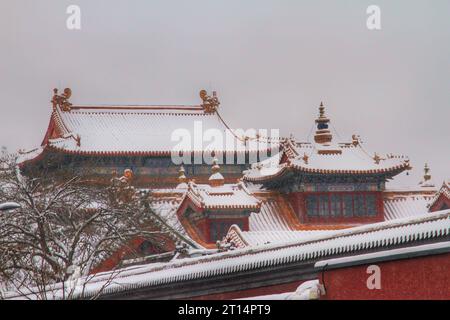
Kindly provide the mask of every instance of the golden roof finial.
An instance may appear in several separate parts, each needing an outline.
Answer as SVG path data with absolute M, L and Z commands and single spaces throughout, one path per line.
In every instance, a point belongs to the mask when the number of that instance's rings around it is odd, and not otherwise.
M 358 146 L 360 143 L 360 137 L 358 135 L 354 134 L 352 136 L 352 145 L 354 146 Z
M 430 168 L 426 162 L 424 166 L 424 171 L 423 180 L 419 182 L 419 186 L 420 185 L 423 187 L 435 187 L 435 185 L 432 180 L 432 177 L 430 173 Z
M 217 186 L 222 186 L 224 183 L 224 178 L 222 174 L 220 172 L 220 167 L 218 163 L 218 159 L 214 157 L 213 161 L 212 170 L 211 168 L 212 173 L 209 179 L 210 185 L 214 187 Z
M 202 105 L 201 105 L 206 113 L 214 113 L 217 109 L 220 104 L 219 100 L 218 100 L 216 91 L 213 91 L 212 96 L 208 95 L 206 90 L 202 89 L 199 94 L 201 99 L 202 99 Z
M 212 173 L 215 173 L 220 172 L 220 167 L 218 163 L 218 159 L 216 158 L 213 159 Z
M 185 174 L 185 170 L 183 166 L 180 166 L 178 173 L 178 180 L 179 184 L 177 186 L 178 190 L 179 189 L 187 188 L 188 186 L 187 182 L 187 178 Z
M 422 182 L 426 182 L 430 180 L 431 180 L 430 168 L 429 167 L 427 163 L 425 163 L 424 170 L 424 175 L 423 177 L 424 181 Z
M 375 152 L 373 159 L 377 165 L 378 164 L 379 164 L 381 160 L 381 157 Z
M 180 166 L 178 178 L 179 183 L 185 183 L 187 182 L 187 178 L 185 174 L 185 170 L 183 166 Z
M 302 158 L 302 159 L 306 165 L 307 163 L 308 165 L 308 160 L 309 158 L 307 154 L 305 152 L 304 155 Z
M 68 101 L 70 98 L 72 94 L 72 90 L 69 88 L 65 88 L 63 93 L 60 95 L 58 95 L 58 89 L 54 87 L 53 91 L 54 95 L 51 101 L 53 106 L 54 111 L 58 105 L 59 106 L 61 110 L 66 112 L 71 110 L 71 108 L 72 104 Z
M 321 144 L 327 144 L 331 143 L 332 139 L 332 135 L 329 129 L 329 124 L 330 120 L 325 116 L 325 108 L 323 104 L 323 102 L 321 102 L 319 108 L 319 116 L 315 121 L 317 125 L 317 128 L 316 133 L 314 137 L 315 142 Z
M 322 101 L 321 101 L 319 109 L 319 115 L 320 117 L 324 117 L 325 115 L 325 108 Z

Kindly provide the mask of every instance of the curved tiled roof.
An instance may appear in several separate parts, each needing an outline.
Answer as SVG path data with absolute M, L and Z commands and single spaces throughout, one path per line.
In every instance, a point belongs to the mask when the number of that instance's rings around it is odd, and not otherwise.
M 254 164 L 251 169 L 246 172 L 244 178 L 249 181 L 254 182 L 261 182 L 273 179 L 282 176 L 290 171 L 294 171 L 312 174 L 346 174 L 359 175 L 386 174 L 395 175 L 410 168 L 409 161 L 406 157 L 389 155 L 383 158 L 380 157 L 375 159 L 367 154 L 360 144 L 342 143 L 329 146 L 324 146 L 319 144 L 305 143 L 297 143 L 290 139 L 284 141 L 282 150 L 286 156 L 286 162 L 278 164 L 271 162 Z
M 428 194 L 417 194 L 405 195 L 398 193 L 400 194 L 389 196 L 384 198 L 384 212 L 385 220 L 391 220 L 408 217 L 420 215 L 428 211 L 428 205 L 433 196 Z
M 296 240 L 289 243 L 265 245 L 259 247 L 242 249 L 201 257 L 174 261 L 169 263 L 163 263 L 123 269 L 117 275 L 102 293 L 107 294 L 147 287 L 180 282 L 258 269 L 297 262 L 321 259 L 338 254 L 355 254 L 362 250 L 373 249 L 384 249 L 394 245 L 407 244 L 422 240 L 446 237 L 450 234 L 450 210 L 410 218 L 388 221 L 339 231 L 311 240 Z M 97 275 L 87 283 L 83 289 L 85 298 L 96 294 L 111 277 L 111 272 Z M 14 294 L 8 296 L 14 299 Z
M 322 236 L 331 234 L 337 232 L 334 230 L 299 230 L 277 231 L 241 231 L 238 226 L 233 226 L 230 230 L 227 236 L 227 239 L 233 242 L 237 247 L 241 248 L 249 246 L 257 246 L 269 244 L 273 244 L 291 242 L 294 240 L 312 240 Z
M 177 145 L 179 141 L 171 141 L 172 134 L 177 130 L 183 130 L 191 134 L 193 140 L 195 136 L 194 130 L 218 130 L 225 137 L 228 130 L 216 113 L 205 113 L 201 106 L 171 106 L 131 107 L 72 107 L 71 111 L 64 112 L 57 109 L 56 114 L 64 128 L 65 137 L 48 141 L 53 148 L 71 152 L 91 154 L 114 153 L 170 153 Z M 192 144 L 191 148 L 182 151 L 202 151 L 206 146 Z M 240 141 L 234 141 L 239 145 L 238 150 L 245 150 L 244 144 Z M 70 139 L 67 135 L 80 137 L 80 146 L 74 139 Z M 227 150 L 225 145 L 223 150 Z
M 295 223 L 288 219 L 289 213 L 292 210 L 287 202 L 279 196 L 280 197 L 272 197 L 264 199 L 261 206 L 260 212 L 256 213 L 252 213 L 249 218 L 249 230 L 256 231 L 266 231 L 270 230 L 279 231 L 287 231 L 295 229 Z
M 197 207 L 204 209 L 226 209 L 259 210 L 262 202 L 252 195 L 250 193 L 242 182 L 235 184 L 227 184 L 220 186 L 213 186 L 202 184 L 199 185 L 189 182 L 185 197 L 189 198 Z
M 47 149 L 68 154 L 97 155 L 170 156 L 172 152 L 183 152 L 198 153 L 207 152 L 242 153 L 264 151 L 278 148 L 279 142 L 268 137 L 259 137 L 256 143 L 248 143 L 244 138 L 240 137 L 223 121 L 218 112 L 205 112 L 202 106 L 129 106 L 72 106 L 69 111 L 63 111 L 57 105 L 52 113 L 48 131 L 42 144 L 41 153 Z M 203 136 L 207 131 L 215 136 L 220 134 L 223 141 L 208 142 L 203 140 Z M 24 156 L 24 161 L 31 160 L 29 156 Z
M 450 183 L 444 181 L 443 184 L 439 190 L 430 202 L 428 207 L 432 207 L 437 201 L 442 196 L 443 196 L 450 200 Z

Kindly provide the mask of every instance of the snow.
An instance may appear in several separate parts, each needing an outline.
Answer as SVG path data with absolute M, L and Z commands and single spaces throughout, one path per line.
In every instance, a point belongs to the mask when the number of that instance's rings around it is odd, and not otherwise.
M 417 217 L 402 219 L 357 227 L 339 231 L 329 235 L 325 235 L 314 240 L 295 240 L 281 244 L 273 244 L 230 251 L 194 258 L 190 258 L 164 263 L 160 263 L 127 268 L 117 271 L 98 274 L 86 284 L 85 291 L 86 296 L 91 296 L 97 293 L 114 274 L 114 280 L 107 287 L 103 293 L 109 293 L 190 280 L 262 268 L 296 262 L 323 258 L 330 255 L 341 254 L 351 254 L 362 250 L 387 248 L 392 245 L 408 245 L 417 241 L 422 240 L 448 236 L 450 232 L 450 209 Z M 11 292 L 7 297 L 13 298 L 24 298 Z M 57 292 L 57 297 L 62 295 Z M 81 287 L 77 293 L 81 293 Z
M 224 179 L 223 175 L 219 172 L 215 172 L 217 173 L 212 174 L 209 179 L 209 181 L 218 180 L 224 180 Z
M 310 280 L 303 283 L 293 292 L 289 292 L 278 294 L 267 295 L 251 297 L 247 298 L 239 299 L 237 300 L 315 300 L 319 299 L 319 297 L 325 293 L 322 285 L 320 285 L 319 280 Z
M 273 243 L 284 243 L 288 241 L 297 240 L 311 240 L 316 239 L 325 235 L 329 235 L 336 232 L 333 230 L 304 230 L 300 231 L 241 231 L 240 235 L 245 242 L 251 246 L 256 246 Z
M 421 194 L 414 193 L 412 194 L 402 194 L 398 193 L 394 195 L 387 196 L 383 199 L 384 207 L 384 215 L 386 220 L 390 220 L 421 215 L 428 211 L 428 206 L 433 197 L 429 193 Z
M 313 172 L 328 172 L 351 173 L 355 174 L 360 173 L 366 173 L 383 172 L 393 170 L 397 170 L 407 167 L 407 158 L 400 156 L 387 156 L 381 157 L 380 163 L 376 163 L 372 156 L 367 153 L 360 144 L 356 145 L 348 144 L 336 144 L 332 146 L 325 146 L 317 144 L 307 143 L 295 143 L 294 141 L 288 140 L 285 145 L 285 153 L 288 155 L 289 163 L 279 164 L 274 162 L 275 158 L 262 165 L 257 164 L 245 173 L 245 178 L 251 181 L 280 174 L 284 170 L 289 167 L 304 171 Z M 331 153 L 323 153 L 327 151 Z
M 292 226 L 286 217 L 284 210 L 291 210 L 290 205 L 284 206 L 286 200 L 280 196 L 277 197 L 268 197 L 263 200 L 260 211 L 257 213 L 251 213 L 249 220 L 249 230 L 254 231 L 285 231 L 294 230 L 296 226 Z
M 17 163 L 22 163 L 33 159 L 41 155 L 44 150 L 44 148 L 43 147 L 39 147 L 34 149 L 26 151 L 19 151 L 18 154 Z
M 150 208 L 170 226 L 183 235 L 183 236 L 188 237 L 187 233 L 178 218 L 176 212 L 181 202 L 181 198 L 177 197 L 170 197 L 166 196 L 165 198 L 158 199 L 154 199 L 150 204 Z
M 450 186 L 449 182 L 444 181 L 441 187 L 437 193 L 432 200 L 431 200 L 429 205 L 432 206 L 436 203 L 436 202 L 441 196 L 442 195 L 448 199 L 450 199 Z
M 69 151 L 90 153 L 134 152 L 169 152 L 175 150 L 180 141 L 171 141 L 172 134 L 178 130 L 183 130 L 184 135 L 190 134 L 190 147 L 182 150 L 187 151 L 201 151 L 206 150 L 209 143 L 202 141 L 202 135 L 209 130 L 217 130 L 224 137 L 234 137 L 216 113 L 205 113 L 199 106 L 155 106 L 143 107 L 133 106 L 125 107 L 121 106 L 101 107 L 85 107 L 81 108 L 74 106 L 70 112 L 64 112 L 57 108 L 53 115 L 55 120 L 63 130 L 64 137 L 50 140 L 49 145 L 56 148 Z M 245 146 L 244 142 L 235 138 L 233 143 L 220 142 L 223 146 L 222 151 L 249 150 L 256 150 L 257 146 Z M 80 136 L 80 145 L 76 140 Z M 198 144 L 195 139 L 200 139 Z
M 236 184 L 226 184 L 222 186 L 213 187 L 206 184 L 199 184 L 189 183 L 187 196 L 190 199 L 200 207 L 209 208 L 241 208 L 258 209 L 260 205 L 260 201 L 247 190 L 244 184 L 240 182 Z
M 361 145 L 337 145 L 336 148 L 332 148 L 340 151 L 340 154 L 321 154 L 317 151 L 323 150 L 323 147 L 319 147 L 316 145 L 301 144 L 300 146 L 295 146 L 295 150 L 298 155 L 292 162 L 295 166 L 312 169 L 316 168 L 326 170 L 351 171 L 358 171 L 377 170 L 388 169 L 402 164 L 405 158 L 399 158 L 395 157 L 391 158 L 386 157 L 377 164 L 374 160 L 372 155 L 370 155 L 363 149 Z M 305 163 L 302 158 L 304 154 L 308 155 L 308 163 Z
M 5 203 L 0 203 L 0 211 L 9 210 L 17 209 L 21 207 L 18 203 L 14 202 L 3 202 Z
M 367 263 L 367 260 L 379 260 L 383 258 L 395 258 L 396 256 L 408 254 L 416 254 L 425 253 L 430 251 L 442 249 L 446 249 L 450 250 L 450 241 L 441 242 L 417 246 L 389 250 L 376 252 L 372 253 L 353 256 L 337 258 L 333 259 L 318 261 L 315 265 L 316 268 L 322 268 L 326 266 L 337 266 L 345 264 L 356 264 L 360 262 Z

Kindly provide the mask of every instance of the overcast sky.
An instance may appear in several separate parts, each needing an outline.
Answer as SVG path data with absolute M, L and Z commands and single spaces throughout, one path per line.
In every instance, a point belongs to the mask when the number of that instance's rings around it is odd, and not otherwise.
M 51 107 L 52 88 L 72 87 L 73 92 L 72 103 L 78 104 L 199 104 L 198 92 L 202 88 L 217 90 L 221 103 L 221 113 L 232 128 L 280 128 L 283 135 L 292 133 L 300 140 L 306 140 L 316 117 L 318 104 L 323 100 L 334 127 L 342 139 L 349 140 L 352 134 L 359 133 L 371 152 L 404 154 L 409 156 L 414 167 L 409 177 L 402 177 L 397 180 L 416 184 L 420 179 L 424 162 L 429 162 L 436 183 L 450 177 L 449 123 L 450 119 L 450 1 L 379 1 L 222 0 L 186 1 L 38 0 L 2 0 L 0 4 L 0 98 L 1 108 L 0 145 L 7 146 L 10 151 L 39 145 L 47 128 Z M 366 28 L 366 9 L 373 3 L 381 8 L 381 31 L 371 31 Z M 66 9 L 71 3 L 81 7 L 81 30 L 68 30 Z

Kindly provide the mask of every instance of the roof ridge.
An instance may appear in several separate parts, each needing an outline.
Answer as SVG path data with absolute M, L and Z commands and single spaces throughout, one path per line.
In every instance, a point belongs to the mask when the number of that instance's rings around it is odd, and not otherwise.
M 271 244 L 263 246 L 234 250 L 195 258 L 178 260 L 167 263 L 157 264 L 152 264 L 121 270 L 113 280 L 117 284 L 105 289 L 104 294 L 162 284 L 166 284 L 236 272 L 243 269 L 249 270 L 299 261 L 304 261 L 312 259 L 321 260 L 330 255 L 343 253 L 350 254 L 363 250 L 379 248 L 381 250 L 392 245 L 401 245 L 405 247 L 416 241 L 447 236 L 450 231 L 450 209 L 418 218 L 399 219 L 395 221 L 385 222 L 354 228 L 353 232 L 336 233 L 335 235 L 319 237 L 311 241 L 292 241 L 282 244 Z M 108 280 L 114 272 L 109 271 L 98 274 L 86 284 L 88 288 L 83 288 L 83 297 L 93 296 L 97 291 L 96 286 Z M 357 236 L 364 233 L 370 233 L 392 229 L 398 229 L 387 234 L 381 233 L 376 236 L 362 238 Z M 348 238 L 348 240 L 341 242 L 336 241 L 335 236 Z M 57 291 L 62 289 L 63 284 L 59 283 L 53 288 Z M 212 263 L 199 270 L 197 265 Z M 225 259 L 229 259 L 229 263 L 223 263 Z M 411 228 L 401 228 L 406 226 L 411 226 Z M 197 268 L 194 273 L 192 268 Z M 147 275 L 143 280 L 142 275 Z
M 75 105 L 71 106 L 71 110 L 112 110 L 194 110 L 203 111 L 204 109 L 199 105 L 162 105 L 164 104 L 158 105 L 143 105 L 133 104 L 129 105 L 111 104 L 106 105 Z

